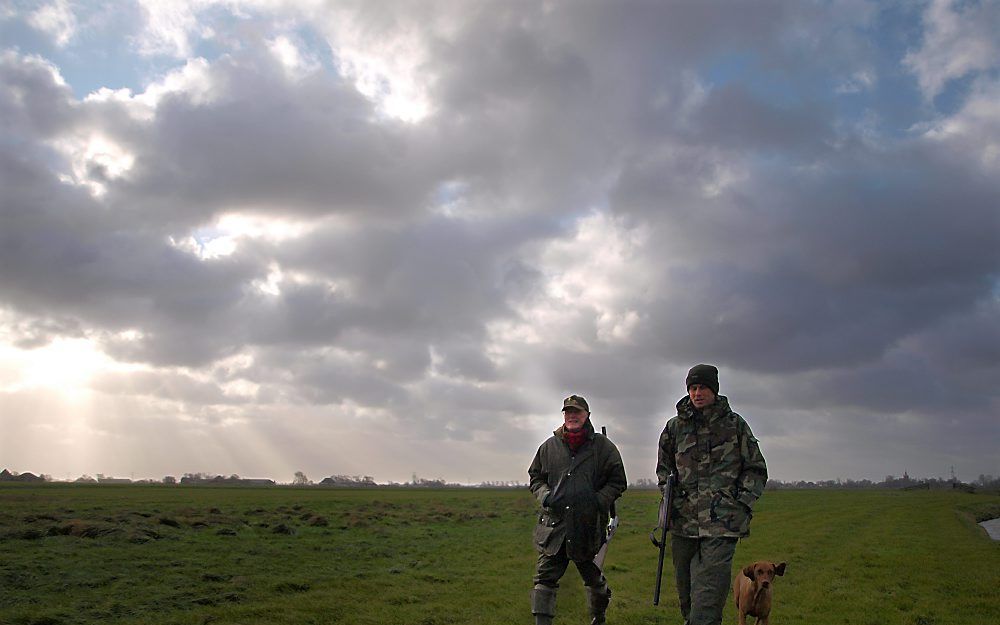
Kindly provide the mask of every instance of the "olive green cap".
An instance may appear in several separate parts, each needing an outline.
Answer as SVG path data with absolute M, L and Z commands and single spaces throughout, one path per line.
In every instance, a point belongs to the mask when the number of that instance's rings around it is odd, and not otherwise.
M 589 413 L 589 406 L 586 400 L 581 396 L 574 394 L 564 399 L 562 411 L 570 407 L 579 409 Z

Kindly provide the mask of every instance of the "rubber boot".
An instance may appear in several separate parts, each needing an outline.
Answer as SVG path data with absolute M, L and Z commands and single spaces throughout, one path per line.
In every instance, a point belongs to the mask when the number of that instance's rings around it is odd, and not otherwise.
M 592 617 L 591 625 L 605 625 L 606 621 L 605 614 L 610 602 L 612 593 L 610 588 L 606 583 L 598 587 L 585 587 L 590 614 Z
M 552 620 L 555 614 L 556 602 L 556 589 L 539 584 L 536 584 L 531 593 L 531 611 L 535 618 L 535 625 L 552 625 Z

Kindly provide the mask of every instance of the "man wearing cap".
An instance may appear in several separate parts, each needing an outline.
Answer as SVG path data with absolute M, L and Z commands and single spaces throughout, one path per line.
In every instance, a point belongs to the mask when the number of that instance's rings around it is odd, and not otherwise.
M 731 409 L 727 397 L 719 394 L 719 372 L 715 366 L 700 364 L 690 369 L 686 378 L 687 394 L 676 405 L 677 415 L 669 420 L 660 437 L 656 471 L 660 487 L 664 487 L 671 472 L 677 475 L 671 509 L 671 548 L 681 612 L 687 625 L 721 625 L 723 608 L 729 593 L 732 561 L 738 539 L 748 535 L 753 505 L 763 492 L 767 478 L 766 465 L 758 444 L 745 420 Z
M 580 395 L 571 395 L 564 400 L 562 410 L 564 422 L 539 448 L 529 468 L 530 488 L 542 509 L 534 533 L 534 542 L 539 553 L 531 598 L 531 608 L 537 625 L 550 625 L 555 614 L 556 595 L 560 579 L 572 560 L 583 580 L 593 625 L 603 625 L 612 593 L 600 567 L 593 560 L 606 538 L 610 507 L 626 489 L 627 481 L 621 456 L 615 445 L 605 436 L 596 432 L 590 420 L 590 412 L 588 402 Z

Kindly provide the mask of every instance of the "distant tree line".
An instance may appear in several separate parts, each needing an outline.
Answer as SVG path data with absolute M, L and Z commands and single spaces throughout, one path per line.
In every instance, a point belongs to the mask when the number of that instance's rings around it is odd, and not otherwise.
M 1000 490 L 1000 479 L 991 475 L 982 475 L 970 484 L 960 482 L 956 479 L 933 478 L 913 479 L 904 472 L 902 478 L 890 475 L 878 483 L 868 479 L 856 480 L 824 480 L 815 482 L 811 481 L 784 481 L 773 479 L 768 480 L 766 488 L 774 490 L 785 489 L 824 489 L 828 488 L 841 489 L 925 489 Z
M 992 475 L 981 475 L 970 484 L 964 484 L 955 478 L 947 479 L 939 478 L 913 479 L 905 471 L 902 477 L 888 475 L 881 481 L 877 482 L 867 479 L 858 480 L 846 479 L 811 481 L 785 481 L 774 479 L 769 479 L 765 488 L 773 490 L 790 489 L 942 489 L 948 488 L 992 490 L 1000 490 L 1000 478 Z M 657 489 L 657 482 L 647 478 L 640 478 L 629 486 L 634 489 Z
M 180 483 L 186 485 L 225 485 L 248 486 L 272 486 L 277 485 L 275 481 L 270 479 L 250 478 L 242 478 L 238 475 L 234 474 L 227 477 L 220 475 L 213 476 L 203 473 L 187 473 L 180 479 Z M 167 477 L 163 481 L 168 484 Z
M 767 488 L 772 490 L 789 489 L 954 489 L 1000 491 L 1000 477 L 989 474 L 982 474 L 970 484 L 963 484 L 953 477 L 949 479 L 937 478 L 913 479 L 905 471 L 902 477 L 888 476 L 878 482 L 867 479 L 857 480 L 785 481 L 769 478 Z M 314 484 L 302 471 L 296 471 L 290 485 L 300 487 L 370 488 L 467 488 L 502 489 L 526 489 L 529 484 L 516 481 L 485 481 L 472 485 L 448 482 L 443 479 L 424 479 L 414 474 L 411 481 L 402 483 L 394 482 L 379 483 L 370 475 L 331 475 Z M 114 484 L 216 485 L 229 486 L 279 486 L 274 480 L 265 478 L 243 478 L 235 474 L 227 476 L 204 473 L 185 473 L 179 480 L 173 476 L 165 476 L 162 480 L 117 478 L 98 474 L 94 477 L 85 474 L 74 480 L 73 483 Z M 0 482 L 16 482 L 39 483 L 50 482 L 54 479 L 47 474 L 18 473 L 3 469 L 0 473 Z M 631 483 L 629 487 L 636 490 L 657 490 L 657 482 L 649 478 L 641 478 Z
M 334 475 L 325 478 L 319 482 L 319 486 L 346 487 L 374 487 L 378 485 L 372 476 L 362 476 Z

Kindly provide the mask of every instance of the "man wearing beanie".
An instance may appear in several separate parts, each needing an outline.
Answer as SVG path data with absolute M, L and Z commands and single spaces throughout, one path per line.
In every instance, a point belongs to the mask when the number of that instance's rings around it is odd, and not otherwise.
M 660 487 L 664 487 L 671 472 L 677 475 L 670 514 L 671 548 L 681 612 L 687 625 L 719 625 L 730 587 L 731 566 L 737 540 L 748 535 L 753 505 L 763 492 L 767 478 L 766 465 L 758 444 L 745 420 L 731 409 L 727 396 L 719 395 L 719 372 L 715 366 L 699 364 L 689 370 L 686 379 L 687 395 L 677 402 L 677 415 L 669 420 L 659 439 L 658 460 L 656 471 Z
M 572 395 L 564 399 L 562 410 L 564 423 L 539 448 L 529 468 L 530 488 L 542 509 L 534 533 L 534 542 L 539 553 L 531 598 L 531 608 L 537 625 L 551 625 L 555 612 L 558 585 L 570 562 L 574 563 L 584 583 L 593 625 L 603 625 L 612 593 L 600 567 L 595 561 L 595 556 L 605 541 L 610 508 L 626 489 L 627 481 L 621 456 L 615 445 L 603 435 L 596 432 L 590 420 L 589 404 L 582 396 Z

